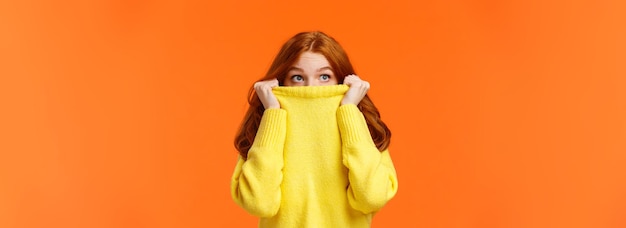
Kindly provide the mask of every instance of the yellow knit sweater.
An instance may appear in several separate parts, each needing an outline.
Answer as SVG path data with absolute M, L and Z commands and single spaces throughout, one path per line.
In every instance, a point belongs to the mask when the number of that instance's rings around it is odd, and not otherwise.
M 345 84 L 331 86 L 279 87 L 272 89 L 281 104 L 281 109 L 265 109 L 254 143 L 248 152 L 247 161 L 240 157 L 232 177 L 231 194 L 236 203 L 252 214 L 260 217 L 259 227 L 369 227 L 374 213 L 382 208 L 396 193 L 398 185 L 395 169 L 388 151 L 378 151 L 371 137 L 364 116 L 355 105 L 339 105 L 348 88 Z

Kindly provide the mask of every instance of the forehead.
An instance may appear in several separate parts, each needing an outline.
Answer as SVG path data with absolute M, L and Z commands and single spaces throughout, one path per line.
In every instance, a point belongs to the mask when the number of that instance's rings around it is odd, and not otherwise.
M 316 53 L 308 51 L 301 54 L 298 59 L 294 65 L 298 67 L 302 66 L 303 67 L 308 65 L 319 66 L 327 66 L 330 64 L 329 63 L 325 56 L 319 53 Z

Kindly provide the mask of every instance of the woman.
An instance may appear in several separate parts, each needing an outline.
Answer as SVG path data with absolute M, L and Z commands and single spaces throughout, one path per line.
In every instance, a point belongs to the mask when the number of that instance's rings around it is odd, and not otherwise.
M 334 39 L 321 32 L 303 32 L 294 36 L 283 45 L 266 75 L 249 90 L 249 107 L 235 140 L 235 145 L 240 155 L 232 178 L 231 193 L 234 201 L 248 212 L 261 218 L 259 227 L 369 227 L 373 214 L 379 210 L 397 193 L 397 180 L 396 173 L 388 151 L 391 133 L 381 119 L 377 109 L 367 95 L 370 84 L 356 76 L 346 53 Z

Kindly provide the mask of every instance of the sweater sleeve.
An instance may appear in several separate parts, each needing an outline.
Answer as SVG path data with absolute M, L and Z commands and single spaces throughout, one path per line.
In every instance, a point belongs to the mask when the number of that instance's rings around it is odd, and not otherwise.
M 389 200 L 395 196 L 398 187 L 398 183 L 395 169 L 388 151 L 379 152 L 372 139 L 364 117 L 356 105 L 349 104 L 340 106 L 337 113 L 337 119 L 342 141 L 342 149 L 343 163 L 348 169 L 349 186 L 347 190 L 347 195 L 349 203 L 353 208 L 367 214 L 380 210 Z
M 263 114 L 256 136 L 245 161 L 240 155 L 231 180 L 231 195 L 235 202 L 251 214 L 261 217 L 272 217 L 278 212 L 281 202 L 281 185 L 283 177 L 282 170 L 284 164 L 283 157 L 283 150 L 286 134 L 286 111 L 282 109 L 266 109 Z

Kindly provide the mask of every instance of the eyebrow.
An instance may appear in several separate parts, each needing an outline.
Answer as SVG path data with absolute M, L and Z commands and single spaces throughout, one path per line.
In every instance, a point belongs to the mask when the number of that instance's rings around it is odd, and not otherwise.
M 321 68 L 320 68 L 316 71 L 319 72 L 325 70 L 331 70 L 332 72 L 332 68 L 330 66 L 326 66 Z M 296 67 L 293 66 L 289 68 L 289 71 L 294 70 L 303 71 L 303 69 Z

